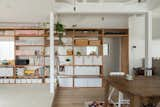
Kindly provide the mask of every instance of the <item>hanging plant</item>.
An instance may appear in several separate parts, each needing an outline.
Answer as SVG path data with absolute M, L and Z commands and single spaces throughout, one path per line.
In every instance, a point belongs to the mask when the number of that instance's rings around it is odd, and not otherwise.
M 63 45 L 62 39 L 64 32 L 64 25 L 59 22 L 57 22 L 55 26 L 56 33 L 58 34 L 59 38 L 59 44 L 62 45 Z

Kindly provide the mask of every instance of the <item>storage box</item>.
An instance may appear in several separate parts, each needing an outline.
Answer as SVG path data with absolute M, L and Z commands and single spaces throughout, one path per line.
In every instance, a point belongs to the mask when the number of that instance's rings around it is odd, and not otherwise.
M 88 45 L 88 40 L 86 39 L 78 39 L 74 41 L 75 45 L 80 46 L 84 46 Z
M 90 40 L 89 43 L 89 45 L 101 45 L 101 40 Z
M 73 55 L 73 51 L 71 50 L 67 50 L 67 55 Z

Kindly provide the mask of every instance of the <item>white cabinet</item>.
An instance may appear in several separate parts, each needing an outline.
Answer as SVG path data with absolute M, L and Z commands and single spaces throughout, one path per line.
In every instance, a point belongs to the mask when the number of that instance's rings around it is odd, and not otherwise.
M 21 84 L 25 84 L 38 83 L 42 83 L 42 79 L 16 79 L 16 83 Z
M 76 66 L 75 69 L 75 75 L 100 75 L 100 67 L 96 66 L 86 66 L 82 67 L 80 66 Z
M 93 56 L 93 65 L 102 65 L 102 56 Z
M 75 81 L 75 87 L 102 87 L 102 79 L 100 78 L 76 78 Z
M 84 64 L 83 57 L 84 56 L 75 56 L 75 65 L 83 65 Z
M 74 78 L 75 86 L 76 87 L 87 87 L 87 80 L 84 78 L 76 78 L 75 80 Z
M 68 75 L 73 75 L 73 66 L 64 66 L 64 71 L 59 71 L 59 74 Z
M 13 68 L 0 68 L 0 76 L 13 76 Z
M 92 65 L 93 61 L 93 60 L 92 56 L 84 56 L 84 65 Z
M 59 86 L 62 87 L 73 87 L 73 78 L 68 78 L 60 77 L 59 80 Z
M 12 84 L 15 83 L 15 79 L 0 79 L 0 83 Z
M 102 56 L 75 56 L 75 65 L 102 65 Z

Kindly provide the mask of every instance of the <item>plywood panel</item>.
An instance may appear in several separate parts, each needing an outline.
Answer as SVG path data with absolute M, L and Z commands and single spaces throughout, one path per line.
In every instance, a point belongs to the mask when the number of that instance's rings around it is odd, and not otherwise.
M 128 37 L 122 37 L 121 42 L 121 71 L 127 73 L 128 73 L 129 57 L 128 52 L 128 46 L 129 48 L 128 43 Z

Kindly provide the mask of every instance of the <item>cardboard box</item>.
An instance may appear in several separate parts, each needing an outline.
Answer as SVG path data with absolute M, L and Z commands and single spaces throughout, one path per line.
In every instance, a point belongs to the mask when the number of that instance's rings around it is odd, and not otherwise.
M 86 39 L 78 39 L 74 41 L 75 45 L 80 46 L 84 46 L 88 45 L 88 40 Z
M 67 55 L 73 55 L 73 51 L 71 50 L 67 50 Z
M 89 43 L 89 45 L 101 45 L 101 40 L 90 40 Z

